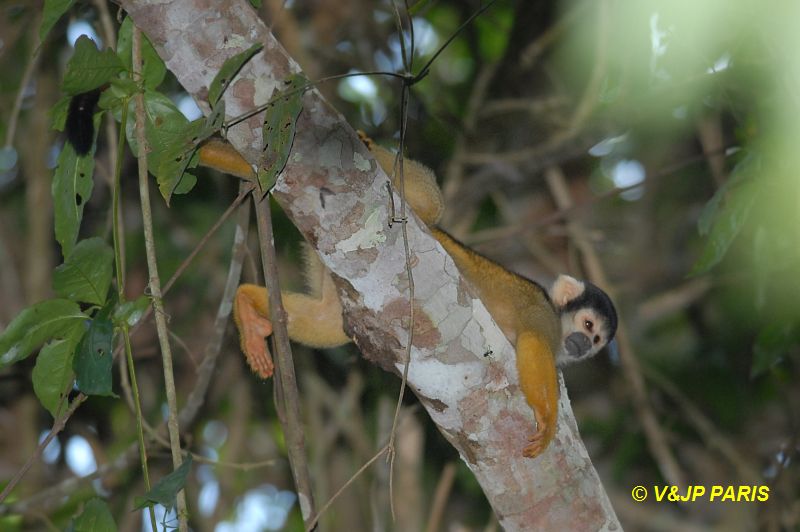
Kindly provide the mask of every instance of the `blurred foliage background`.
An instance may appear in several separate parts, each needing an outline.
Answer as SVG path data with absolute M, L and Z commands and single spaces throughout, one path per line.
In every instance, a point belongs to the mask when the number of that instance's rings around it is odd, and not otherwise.
M 624 527 L 629 530 L 796 530 L 800 525 L 798 346 L 800 342 L 800 133 L 800 4 L 788 1 L 752 2 L 500 0 L 459 34 L 433 64 L 428 76 L 412 88 L 407 154 L 437 171 L 449 206 L 443 226 L 462 240 L 511 269 L 546 283 L 561 271 L 594 280 L 613 295 L 623 320 L 617 349 L 563 372 L 583 437 Z M 28 305 L 51 296 L 53 268 L 62 260 L 53 233 L 50 179 L 64 137 L 50 128 L 48 111 L 60 97 L 59 83 L 77 33 L 92 32 L 107 46 L 116 8 L 100 0 L 76 3 L 50 34 L 32 61 L 42 2 L 6 0 L 0 4 L 0 139 L 0 331 Z M 195 530 L 302 529 L 273 400 L 273 381 L 261 382 L 247 371 L 232 326 L 201 414 L 187 432 L 185 446 L 220 463 L 195 465 L 187 493 Z M 382 460 L 358 478 L 321 521 L 325 530 L 489 530 L 498 528 L 478 485 L 411 396 L 407 393 L 396 467 L 397 522 L 392 525 L 388 507 L 388 468 Z M 57 440 L 33 466 L 7 503 L 24 512 L 0 517 L 2 529 L 61 529 L 91 494 L 107 495 L 120 530 L 148 529 L 130 502 L 144 491 L 137 466 L 76 485 L 62 483 L 112 462 L 135 438 L 134 415 L 120 398 L 92 398 L 77 411 Z M 297 346 L 295 354 L 317 505 L 322 503 L 380 448 L 388 432 L 400 382 L 362 360 L 354 348 L 317 352 Z M 311 80 L 354 71 L 402 71 L 400 39 L 390 1 L 264 0 L 257 10 Z M 190 392 L 222 292 L 234 226 L 226 221 L 165 300 L 174 340 L 179 403 Z M 154 213 L 161 276 L 168 277 L 235 197 L 238 183 L 209 172 L 189 195 L 175 197 L 170 208 L 157 200 Z M 53 423 L 32 392 L 33 357 L 0 372 L 0 482 L 13 477 Z M 318 88 L 352 125 L 387 145 L 398 140 L 399 85 L 377 75 L 324 83 Z M 418 69 L 480 5 L 473 1 L 430 0 L 413 3 L 415 65 Z M 674 485 L 770 486 L 768 502 L 633 503 L 632 486 Z M 122 184 L 128 297 L 140 297 L 147 282 L 133 158 L 126 155 Z M 163 377 L 154 329 L 149 323 L 133 340 L 145 417 L 155 423 L 164 415 Z M 84 214 L 81 236 L 110 236 L 110 144 L 101 130 L 94 192 Z M 282 284 L 301 290 L 299 235 L 280 213 L 276 221 Z M 171 470 L 168 448 L 155 448 L 150 459 L 156 478 Z M 188 109 L 181 87 L 168 78 L 161 90 Z M 56 497 L 31 499 L 46 486 L 63 489 Z M 257 280 L 255 261 L 248 262 L 244 278 Z

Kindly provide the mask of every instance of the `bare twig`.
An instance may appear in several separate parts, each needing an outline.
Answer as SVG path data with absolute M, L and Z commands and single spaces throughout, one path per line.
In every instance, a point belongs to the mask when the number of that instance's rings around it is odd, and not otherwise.
M 157 333 L 161 350 L 168 410 L 167 426 L 170 439 L 173 466 L 176 470 L 183 463 L 180 444 L 180 432 L 178 421 L 177 397 L 174 379 L 173 364 L 162 297 L 161 283 L 158 271 L 149 194 L 147 162 L 147 142 L 145 136 L 145 114 L 143 93 L 139 92 L 135 95 L 136 135 L 138 148 L 138 165 L 139 185 L 145 244 L 149 276 L 149 286 L 154 308 Z M 133 33 L 133 63 L 134 79 L 140 80 L 142 66 L 141 43 L 141 32 L 134 26 Z M 180 532 L 188 532 L 188 516 L 185 495 L 185 490 L 181 489 L 177 495 L 176 507 Z
M 282 304 L 274 244 L 269 195 L 266 195 L 260 203 L 256 203 L 256 213 L 263 270 L 266 284 L 269 294 L 269 305 L 273 328 L 273 336 L 275 348 L 276 375 L 283 400 L 286 423 L 283 426 L 289 460 L 296 486 L 302 515 L 307 527 L 315 512 L 314 502 L 305 451 L 304 435 L 300 413 L 300 403 L 294 366 L 287 328 L 287 316 Z
M 52 440 L 57 435 L 64 429 L 66 422 L 75 411 L 89 397 L 81 393 L 70 404 L 69 408 L 65 411 L 55 420 L 53 425 L 47 436 L 42 440 L 25 464 L 21 467 L 0 493 L 0 502 L 4 501 L 32 466 L 34 462 L 39 459 L 43 451 Z
M 409 313 L 408 336 L 405 352 L 404 367 L 388 445 L 387 457 L 390 461 L 389 476 L 389 491 L 390 507 L 393 522 L 395 518 L 393 487 L 393 476 L 395 452 L 395 440 L 397 425 L 403 398 L 408 378 L 408 373 L 411 361 L 411 352 L 414 336 L 414 309 L 415 305 L 414 298 L 415 290 L 411 264 L 411 256 L 408 238 L 405 190 L 404 159 L 403 155 L 407 122 L 409 90 L 409 86 L 404 83 L 401 94 L 401 122 L 399 151 L 395 160 L 395 172 L 399 169 L 400 185 L 400 220 L 390 220 L 390 224 L 395 221 L 400 221 L 404 249 L 405 267 L 408 281 Z

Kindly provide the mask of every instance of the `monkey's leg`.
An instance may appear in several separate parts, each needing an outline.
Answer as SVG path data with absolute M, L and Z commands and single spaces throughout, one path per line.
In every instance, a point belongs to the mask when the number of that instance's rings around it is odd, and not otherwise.
M 322 348 L 341 346 L 351 340 L 343 333 L 342 309 L 329 274 L 325 274 L 322 280 L 321 293 L 317 297 L 304 294 L 283 292 L 282 297 L 284 308 L 287 314 L 287 326 L 290 339 L 308 346 Z M 269 378 L 273 372 L 273 362 L 265 340 L 272 334 L 272 323 L 269 315 L 268 294 L 267 288 L 251 284 L 244 284 L 238 288 L 234 301 L 234 318 L 240 333 L 241 347 L 252 370 L 262 378 Z
M 558 408 L 558 383 L 554 357 L 546 341 L 530 332 L 526 331 L 519 334 L 516 346 L 517 366 L 521 388 L 528 403 L 534 411 L 537 424 L 537 430 L 529 439 L 529 444 L 523 449 L 523 455 L 530 458 L 536 457 L 544 451 L 554 436 L 556 428 Z

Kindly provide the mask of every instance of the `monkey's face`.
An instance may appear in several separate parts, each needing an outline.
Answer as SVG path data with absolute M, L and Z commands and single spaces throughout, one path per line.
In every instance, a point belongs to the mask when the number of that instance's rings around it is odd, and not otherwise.
M 561 319 L 562 333 L 562 344 L 556 357 L 557 364 L 561 366 L 588 358 L 598 353 L 615 335 L 617 324 L 617 316 L 613 304 L 604 292 L 591 283 L 579 281 L 567 275 L 559 275 L 550 292 L 551 298 Z
M 562 337 L 562 344 L 557 357 L 557 363 L 561 366 L 588 358 L 593 356 L 609 343 L 610 335 L 608 321 L 604 316 L 594 309 L 586 307 L 572 311 L 565 311 L 561 313 Z

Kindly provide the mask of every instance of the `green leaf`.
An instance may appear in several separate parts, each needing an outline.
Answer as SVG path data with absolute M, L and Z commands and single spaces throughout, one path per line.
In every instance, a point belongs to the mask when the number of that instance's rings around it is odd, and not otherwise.
M 0 336 L 0 368 L 6 367 L 29 356 L 34 349 L 48 340 L 66 338 L 76 333 L 76 329 L 84 327 L 84 323 L 88 318 L 74 302 L 62 299 L 53 299 L 38 303 L 22 311 L 8 326 Z
M 90 198 L 93 188 L 93 179 L 95 142 L 88 154 L 79 157 L 70 143 L 65 143 L 59 156 L 51 188 L 54 202 L 54 222 L 56 239 L 61 246 L 63 256 L 69 256 L 75 244 L 82 219 L 83 209 Z M 94 118 L 95 136 L 98 129 L 102 113 L 97 113 Z
M 75 301 L 100 305 L 105 303 L 111 282 L 113 263 L 113 250 L 101 239 L 95 237 L 78 242 L 63 264 L 59 265 L 55 270 L 53 276 L 53 288 L 58 296 Z
M 725 199 L 733 189 L 750 176 L 754 175 L 758 175 L 762 172 L 758 166 L 758 162 L 757 158 L 751 155 L 746 155 L 736 166 L 732 171 L 729 178 L 716 192 L 712 198 L 708 202 L 704 208 L 698 220 L 698 230 L 701 236 L 708 235 L 719 210 Z
M 76 382 L 79 390 L 88 395 L 116 396 L 112 390 L 112 370 L 113 354 L 112 350 L 113 324 L 108 318 L 96 318 L 91 321 L 89 329 L 81 340 L 73 361 L 73 369 L 76 375 Z
M 168 511 L 174 507 L 177 494 L 180 490 L 184 488 L 192 462 L 192 458 L 190 454 L 180 467 L 158 481 L 144 496 L 135 498 L 135 509 L 141 509 L 152 504 L 160 504 L 165 507 Z
M 84 506 L 83 512 L 72 521 L 73 532 L 112 532 L 117 530 L 117 526 L 107 505 L 104 501 L 98 498 L 93 498 L 87 502 Z
M 702 254 L 691 270 L 690 275 L 697 275 L 708 271 L 722 260 L 737 235 L 747 221 L 758 194 L 758 188 L 755 181 L 751 179 L 740 184 L 730 191 L 724 205 L 718 209 L 708 234 L 708 238 Z
M 45 0 L 39 34 L 40 42 L 44 42 L 51 29 L 58 21 L 72 6 L 75 2 L 75 0 Z
M 166 66 L 147 37 L 142 33 L 142 74 L 145 88 L 150 89 L 154 89 L 160 85 L 164 78 L 166 73 Z M 126 17 L 120 27 L 118 35 L 117 55 L 121 61 L 129 71 L 132 71 L 132 34 L 133 24 L 130 17 Z
M 305 87 L 309 85 L 308 80 L 301 75 L 297 74 L 291 76 L 286 82 L 286 88 L 282 92 L 286 96 L 273 97 L 265 112 L 265 119 L 262 131 L 264 145 L 263 152 L 258 168 L 257 177 L 262 193 L 266 193 L 271 189 L 288 160 L 296 130 L 296 123 L 303 106 L 302 101 Z
M 110 83 L 108 88 L 101 93 L 98 103 L 100 109 L 110 110 L 117 121 L 121 120 L 121 111 L 123 105 L 133 98 L 138 89 L 138 87 L 134 81 L 129 78 L 115 78 Z
M 146 90 L 144 96 L 146 120 L 145 131 L 150 150 L 148 157 L 149 170 L 156 178 L 161 193 L 169 205 L 171 197 L 187 169 L 197 166 L 200 157 L 195 150 L 198 134 L 204 127 L 204 120 L 188 121 L 185 117 L 167 97 L 155 91 Z M 128 139 L 134 154 L 138 152 L 135 137 L 133 121 L 129 121 L 127 131 Z M 129 111 L 133 117 L 133 108 Z
M 65 124 L 71 98 L 71 96 L 63 96 L 48 112 L 50 119 L 51 129 L 58 131 L 64 131 Z
M 72 335 L 64 339 L 52 341 L 43 347 L 37 357 L 35 366 L 32 372 L 32 379 L 34 391 L 41 404 L 56 418 L 65 403 L 64 398 L 72 387 L 74 376 L 72 365 L 75 350 L 84 332 L 84 327 L 77 327 Z
M 193 189 L 197 182 L 197 177 L 190 173 L 185 172 L 177 186 L 173 189 L 173 194 L 186 194 Z
M 150 303 L 150 297 L 142 296 L 134 301 L 126 301 L 115 308 L 113 314 L 113 322 L 119 326 L 126 325 L 130 328 L 138 323 Z
M 74 53 L 67 66 L 62 85 L 62 90 L 69 95 L 76 95 L 100 87 L 109 82 L 125 69 L 116 54 L 110 49 L 99 51 L 93 41 L 85 35 L 76 40 Z
M 248 60 L 249 60 L 262 49 L 263 45 L 258 42 L 246 50 L 235 55 L 229 58 L 225 61 L 209 87 L 208 100 L 213 109 L 214 108 L 224 92 L 232 80 Z

